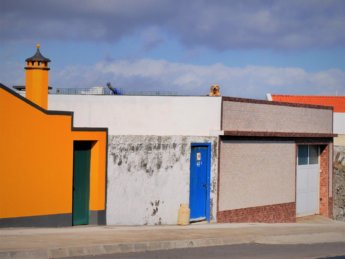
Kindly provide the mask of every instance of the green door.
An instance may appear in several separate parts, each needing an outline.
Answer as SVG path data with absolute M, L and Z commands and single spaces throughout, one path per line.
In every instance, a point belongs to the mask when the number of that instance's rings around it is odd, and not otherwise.
M 74 161 L 73 184 L 73 225 L 84 225 L 89 223 L 89 200 L 90 178 L 90 162 L 91 146 L 91 142 L 85 141 L 74 141 Z

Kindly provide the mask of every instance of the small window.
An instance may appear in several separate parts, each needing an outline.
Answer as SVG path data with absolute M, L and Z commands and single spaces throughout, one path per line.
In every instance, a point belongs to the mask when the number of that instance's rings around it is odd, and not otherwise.
M 318 152 L 319 154 L 318 148 L 320 148 L 316 145 L 299 145 L 298 148 L 298 165 L 319 164 L 318 163 Z
M 310 145 L 312 146 L 309 146 L 309 164 L 318 164 L 318 146 L 314 145 Z
M 299 146 L 298 147 L 298 165 L 307 165 L 308 163 L 308 146 L 306 145 L 301 145 Z

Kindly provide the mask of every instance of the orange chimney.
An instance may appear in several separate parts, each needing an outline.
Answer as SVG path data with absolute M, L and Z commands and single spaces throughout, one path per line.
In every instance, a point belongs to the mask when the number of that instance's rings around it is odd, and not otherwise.
M 26 98 L 43 108 L 48 110 L 48 72 L 50 69 L 48 66 L 48 62 L 50 62 L 50 59 L 46 58 L 41 54 L 39 49 L 41 45 L 37 44 L 37 50 L 34 56 L 26 59 L 26 68 L 25 66 L 26 74 Z

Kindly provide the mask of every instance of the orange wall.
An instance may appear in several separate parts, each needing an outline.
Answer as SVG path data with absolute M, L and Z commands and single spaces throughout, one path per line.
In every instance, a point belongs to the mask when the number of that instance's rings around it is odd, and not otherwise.
M 0 218 L 70 213 L 72 212 L 73 153 L 73 140 L 92 140 L 96 143 L 92 148 L 91 165 L 90 210 L 101 210 L 105 208 L 105 172 L 106 150 L 106 132 L 98 131 L 71 131 L 71 115 L 48 115 L 37 109 L 15 96 L 0 88 L 0 171 Z
M 27 69 L 26 72 L 26 98 L 30 100 L 45 109 L 48 109 L 48 70 L 40 69 Z M 37 67 L 37 64 L 34 66 L 33 67 Z M 32 68 L 32 66 L 31 67 L 28 68 Z
M 101 132 L 75 131 L 71 133 L 74 140 L 97 140 L 99 141 L 94 141 L 92 146 L 91 151 L 90 189 L 90 210 L 105 210 L 105 202 L 106 180 L 106 144 L 107 132 Z

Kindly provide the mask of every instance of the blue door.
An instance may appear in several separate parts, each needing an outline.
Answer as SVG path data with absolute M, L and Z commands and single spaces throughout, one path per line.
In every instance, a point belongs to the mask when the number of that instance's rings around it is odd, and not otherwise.
M 190 180 L 190 216 L 191 221 L 209 220 L 209 186 L 210 154 L 209 152 L 210 148 L 209 144 L 200 145 L 192 144 L 191 154 L 191 158 L 190 163 L 191 163 Z

